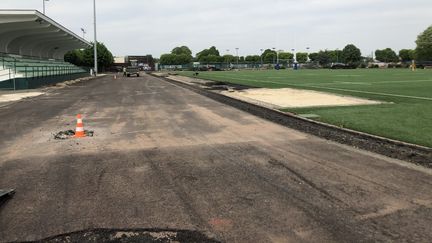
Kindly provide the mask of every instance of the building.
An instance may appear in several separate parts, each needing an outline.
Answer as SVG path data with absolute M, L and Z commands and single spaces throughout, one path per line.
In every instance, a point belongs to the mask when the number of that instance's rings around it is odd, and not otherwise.
M 89 75 L 87 70 L 76 66 L 70 63 L 64 62 L 64 54 L 69 51 L 89 47 L 90 43 L 45 15 L 35 10 L 0 10 L 0 89 L 18 89 L 35 88 L 47 84 L 54 83 Z

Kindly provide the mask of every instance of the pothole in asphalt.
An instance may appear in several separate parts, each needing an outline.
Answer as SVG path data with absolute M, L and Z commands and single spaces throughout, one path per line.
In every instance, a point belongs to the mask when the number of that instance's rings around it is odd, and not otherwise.
M 54 135 L 54 139 L 61 140 L 69 139 L 74 137 L 75 133 L 75 131 L 71 130 L 67 130 L 65 131 L 61 131 L 55 134 Z M 93 137 L 94 135 L 94 131 L 85 130 L 84 132 L 87 138 L 88 137 Z
M 220 242 L 206 236 L 202 233 L 197 231 L 181 230 L 143 229 L 124 230 L 112 229 L 94 229 L 90 230 L 79 231 L 52 237 L 38 241 L 37 242 L 55 243 L 62 242 L 78 242 L 83 243 L 106 242 L 110 243 L 119 242 L 135 242 L 162 243 L 166 242 L 195 243 L 193 242 L 213 243 Z

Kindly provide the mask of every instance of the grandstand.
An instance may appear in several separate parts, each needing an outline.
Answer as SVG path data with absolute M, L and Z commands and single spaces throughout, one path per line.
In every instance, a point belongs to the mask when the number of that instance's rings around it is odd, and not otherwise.
M 70 63 L 64 62 L 64 54 L 71 50 L 89 47 L 90 43 L 41 13 L 35 10 L 0 10 L 0 89 L 21 89 L 36 88 L 44 85 L 82 77 L 88 75 L 88 70 L 74 65 Z

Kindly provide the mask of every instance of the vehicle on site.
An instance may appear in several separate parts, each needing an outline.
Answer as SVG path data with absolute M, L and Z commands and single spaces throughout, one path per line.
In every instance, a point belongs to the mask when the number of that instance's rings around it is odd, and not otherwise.
M 140 75 L 140 71 L 139 67 L 135 67 L 132 66 L 124 68 L 124 76 L 131 77 L 129 76 L 136 75 L 138 78 Z
M 123 70 L 124 76 L 131 77 L 129 76 L 136 75 L 138 78 L 140 75 L 140 68 L 137 64 L 137 61 L 135 60 L 131 60 L 131 66 L 125 67 Z

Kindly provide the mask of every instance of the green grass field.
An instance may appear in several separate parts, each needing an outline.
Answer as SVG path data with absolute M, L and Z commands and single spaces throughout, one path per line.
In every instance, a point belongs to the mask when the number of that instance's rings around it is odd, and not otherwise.
M 257 87 L 276 88 L 288 87 L 292 88 L 316 90 L 389 102 L 391 104 L 342 107 L 318 107 L 285 110 L 299 114 L 316 114 L 320 116 L 317 120 L 355 130 L 416 144 L 432 147 L 432 70 L 420 70 L 413 72 L 407 69 L 359 69 L 357 70 L 317 70 L 243 71 L 209 72 L 200 72 L 199 78 Z M 192 77 L 193 72 L 179 72 L 180 75 Z

